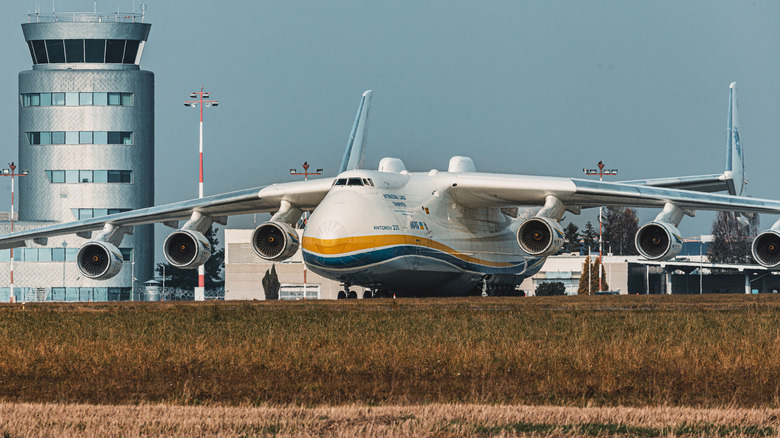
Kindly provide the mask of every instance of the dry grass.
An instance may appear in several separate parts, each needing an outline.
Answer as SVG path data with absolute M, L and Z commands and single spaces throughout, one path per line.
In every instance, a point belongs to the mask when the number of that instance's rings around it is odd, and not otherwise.
M 589 297 L 403 300 L 275 303 L 107 303 L 60 305 L 1 305 L 0 315 L 0 399 L 9 402 L 121 404 L 143 403 L 257 405 L 305 405 L 462 403 L 619 406 L 779 407 L 780 399 L 780 297 L 771 296 Z
M 460 405 L 386 406 L 381 407 L 349 406 L 311 408 L 293 407 L 204 407 L 149 405 L 135 406 L 115 406 L 36 404 L 0 404 L 0 432 L 5 436 L 37 436 L 56 437 L 65 436 L 182 437 L 205 436 L 328 436 L 341 437 L 364 436 L 424 436 L 445 437 L 478 436 L 626 436 L 653 437 L 686 436 L 732 436 L 761 437 L 778 435 L 780 410 L 704 409 L 661 407 L 644 409 L 638 408 L 596 408 Z

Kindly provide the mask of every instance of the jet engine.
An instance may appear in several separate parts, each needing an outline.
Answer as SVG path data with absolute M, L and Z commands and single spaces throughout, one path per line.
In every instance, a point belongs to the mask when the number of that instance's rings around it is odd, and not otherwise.
M 253 248 L 257 255 L 265 260 L 274 261 L 286 260 L 296 253 L 299 247 L 299 240 L 298 235 L 294 228 L 286 223 L 274 221 L 269 221 L 260 225 L 254 230 L 251 240 Z
M 194 269 L 204 264 L 210 257 L 212 253 L 212 248 L 210 242 L 202 233 L 189 229 L 180 229 L 169 235 L 164 242 L 164 256 L 169 263 L 174 266 L 183 269 Z
M 524 220 L 520 226 L 517 233 L 517 239 L 519 244 L 523 251 L 530 255 L 544 257 L 557 253 L 563 247 L 564 241 L 564 234 L 561 225 L 556 221 L 550 218 L 538 216 Z
M 682 247 L 682 239 L 678 230 L 674 225 L 664 222 L 651 222 L 644 225 L 637 231 L 635 239 L 635 244 L 638 251 L 645 259 L 664 261 L 672 259 L 678 255 Z
M 777 268 L 780 264 L 780 232 L 776 230 L 773 229 L 763 232 L 758 235 L 753 242 L 752 247 L 752 253 L 755 260 L 761 265 L 768 268 Z
M 115 246 L 104 241 L 92 241 L 83 245 L 79 250 L 77 254 L 77 265 L 80 272 L 87 278 L 99 280 L 105 280 L 114 277 L 121 270 L 123 263 L 122 255 L 119 249 Z

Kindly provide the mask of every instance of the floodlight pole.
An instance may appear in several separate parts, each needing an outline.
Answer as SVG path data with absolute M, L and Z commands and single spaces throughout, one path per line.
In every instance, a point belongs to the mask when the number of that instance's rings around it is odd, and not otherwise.
M 603 289 L 602 283 L 603 269 L 603 265 L 602 254 L 603 250 L 602 235 L 602 213 L 603 207 L 599 207 L 599 274 L 599 292 Z M 604 165 L 602 161 L 598 161 L 598 171 L 595 169 L 583 169 L 583 172 L 587 175 L 599 175 L 599 181 L 602 182 L 604 175 L 617 175 L 619 169 L 612 169 L 604 170 Z
M 188 107 L 194 107 L 198 106 L 200 111 L 199 138 L 199 198 L 203 198 L 204 194 L 203 150 L 203 110 L 204 106 L 210 107 L 213 106 L 218 106 L 218 100 L 207 100 L 210 96 L 210 92 L 205 92 L 203 85 L 200 91 L 190 93 L 190 98 L 194 99 L 197 98 L 197 100 L 188 100 L 184 102 L 184 105 Z M 205 266 L 201 264 L 198 268 L 198 286 L 205 289 Z
M 290 175 L 303 175 L 305 181 L 308 181 L 308 175 L 318 176 L 317 175 L 322 175 L 323 169 L 316 169 L 316 172 L 309 172 L 308 170 L 310 166 L 306 160 L 302 166 L 305 172 L 297 172 L 297 169 L 290 169 Z M 305 262 L 302 259 L 303 269 L 303 279 L 304 283 L 303 294 L 303 299 L 306 300 L 307 282 L 307 271 Z M 307 220 L 308 212 L 304 212 L 303 217 L 303 224 L 305 228 Z
M 16 174 L 16 166 L 14 162 L 8 164 L 10 169 L 2 169 L 2 176 L 11 176 L 11 204 L 10 219 L 11 233 L 14 233 L 14 202 L 15 198 L 14 185 L 14 176 L 28 176 L 28 170 L 23 170 Z M 11 263 L 10 268 L 10 296 L 9 298 L 10 302 L 14 302 L 15 298 L 14 279 L 14 248 L 10 248 L 10 259 Z

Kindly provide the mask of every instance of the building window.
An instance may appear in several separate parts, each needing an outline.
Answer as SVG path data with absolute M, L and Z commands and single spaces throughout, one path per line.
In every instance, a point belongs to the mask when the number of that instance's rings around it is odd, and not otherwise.
M 71 210 L 74 215 L 75 219 L 79 220 L 93 218 L 130 211 L 132 209 L 124 208 L 75 208 Z
M 71 39 L 54 39 L 52 40 L 37 40 L 27 41 L 33 64 L 62 63 L 110 63 L 135 64 L 141 42 L 137 40 Z
M 129 131 L 70 131 L 66 132 L 58 131 L 51 132 L 48 131 L 44 132 L 28 132 L 27 134 L 29 145 L 36 145 L 89 144 L 108 145 L 133 145 L 133 132 Z
M 129 170 L 45 170 L 47 177 L 52 184 L 108 183 L 114 183 L 129 184 L 133 182 L 133 171 Z
M 22 93 L 20 99 L 22 107 L 39 106 L 134 106 L 134 97 L 133 93 L 119 92 L 80 92 L 76 93 L 71 92 L 67 93 Z
M 50 248 L 44 247 L 39 248 L 14 248 L 14 261 L 25 262 L 74 262 L 76 261 L 79 248 L 68 248 L 54 247 Z M 119 249 L 123 257 L 123 261 L 132 261 L 133 249 L 123 247 Z M 10 261 L 10 249 L 0 250 L 0 262 L 6 262 Z
M 45 40 L 47 50 L 48 58 L 49 63 L 65 63 L 65 56 L 64 45 L 63 40 Z

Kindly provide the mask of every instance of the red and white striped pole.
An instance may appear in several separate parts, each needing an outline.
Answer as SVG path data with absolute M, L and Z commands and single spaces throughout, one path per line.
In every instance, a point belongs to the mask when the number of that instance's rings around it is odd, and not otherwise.
M 203 160 L 203 110 L 204 106 L 218 106 L 218 100 L 207 100 L 210 96 L 210 92 L 204 92 L 204 87 L 202 86 L 201 90 L 190 94 L 190 98 L 196 98 L 199 100 L 191 100 L 185 101 L 184 105 L 190 107 L 199 106 L 200 113 L 199 134 L 199 198 L 204 198 L 204 183 Z M 205 288 L 205 266 L 201 265 L 198 269 L 198 286 L 201 288 Z
M 599 207 L 599 274 L 598 272 L 599 280 L 599 291 L 603 290 L 602 280 L 603 274 L 603 264 L 602 255 L 603 251 L 602 236 L 602 211 L 603 207 Z M 617 175 L 618 171 L 617 169 L 612 169 L 604 170 L 605 166 L 602 161 L 599 161 L 598 166 L 598 172 L 594 169 L 583 169 L 583 172 L 587 175 L 599 175 L 599 181 L 602 182 L 604 175 Z
M 323 169 L 316 169 L 316 172 L 307 172 L 310 166 L 306 160 L 302 165 L 304 172 L 300 173 L 295 169 L 290 169 L 291 175 L 303 175 L 305 181 L 308 181 L 308 175 L 318 176 L 317 175 L 322 175 Z M 304 283 L 303 294 L 303 299 L 306 300 L 307 284 L 307 271 L 305 262 L 302 261 L 303 267 L 303 279 Z M 307 222 L 308 216 L 308 212 L 304 212 L 302 222 L 304 229 Z

